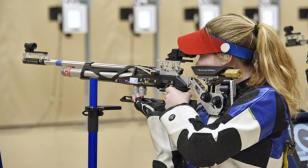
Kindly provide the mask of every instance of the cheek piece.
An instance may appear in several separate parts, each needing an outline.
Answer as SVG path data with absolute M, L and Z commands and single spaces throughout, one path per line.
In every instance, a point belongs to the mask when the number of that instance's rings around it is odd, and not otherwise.
M 253 55 L 254 55 L 254 51 L 250 49 L 225 40 L 214 36 L 210 34 L 206 31 L 203 29 L 200 30 L 183 36 L 182 36 L 178 38 L 178 45 L 180 50 L 184 53 L 190 55 L 212 54 L 221 53 L 229 54 L 236 57 L 246 61 L 252 61 Z

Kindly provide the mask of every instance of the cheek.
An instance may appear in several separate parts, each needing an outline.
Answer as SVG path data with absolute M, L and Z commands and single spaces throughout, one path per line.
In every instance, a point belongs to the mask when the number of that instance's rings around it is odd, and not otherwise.
M 210 55 L 208 56 L 204 56 L 200 57 L 198 61 L 197 60 L 197 65 L 202 66 L 222 66 L 223 64 L 224 63 L 220 60 L 219 59 L 217 56 Z

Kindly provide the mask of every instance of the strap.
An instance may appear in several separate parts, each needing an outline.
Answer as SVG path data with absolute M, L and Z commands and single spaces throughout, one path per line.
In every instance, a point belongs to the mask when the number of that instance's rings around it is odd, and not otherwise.
M 286 168 L 288 168 L 289 165 L 288 160 L 288 155 L 289 149 L 290 148 L 286 147 L 284 152 L 283 155 L 283 166 L 281 167 Z
M 295 150 L 295 146 L 294 133 L 294 126 L 291 120 L 290 111 L 289 113 L 289 109 L 287 106 L 287 111 L 288 119 L 290 127 L 290 134 L 291 132 L 290 140 L 287 140 L 286 144 L 286 148 L 288 148 L 287 154 L 292 155 L 293 155 L 293 154 Z
M 1 153 L 0 154 L 0 168 L 3 168 L 2 162 Z
M 282 101 L 284 105 L 285 108 L 283 108 L 287 111 L 285 113 L 287 116 L 288 122 L 290 126 L 290 139 L 286 141 L 286 148 L 288 148 L 287 153 L 285 154 L 289 155 L 293 155 L 294 151 L 295 151 L 295 147 L 294 132 L 294 126 L 292 122 L 289 108 L 286 102 L 281 95 L 279 97 Z

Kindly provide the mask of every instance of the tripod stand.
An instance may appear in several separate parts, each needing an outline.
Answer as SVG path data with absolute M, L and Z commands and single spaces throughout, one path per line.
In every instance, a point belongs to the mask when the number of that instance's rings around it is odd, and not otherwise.
M 86 106 L 84 111 L 82 113 L 83 115 L 88 117 L 88 168 L 97 168 L 97 140 L 98 126 L 98 122 L 99 116 L 102 116 L 104 110 L 119 110 L 122 108 L 119 106 L 98 106 L 97 103 L 97 96 L 98 80 L 96 79 L 91 79 L 90 82 L 89 102 L 89 106 Z

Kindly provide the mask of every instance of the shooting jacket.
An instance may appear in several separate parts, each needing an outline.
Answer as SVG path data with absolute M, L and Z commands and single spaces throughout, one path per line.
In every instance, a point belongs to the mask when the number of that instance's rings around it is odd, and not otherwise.
M 288 109 L 285 100 L 271 86 L 267 85 L 259 87 L 249 87 L 244 83 L 239 83 L 237 90 L 237 94 L 234 104 L 230 107 L 220 116 L 210 116 L 201 105 L 196 110 L 188 105 L 180 105 L 170 109 L 160 116 L 149 117 L 147 121 L 149 126 L 157 158 L 153 162 L 153 168 L 190 168 L 213 167 L 218 168 L 222 167 L 227 168 L 243 168 L 266 167 L 275 168 L 282 167 L 283 161 L 283 154 L 285 147 L 286 141 L 289 137 L 288 130 Z

